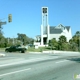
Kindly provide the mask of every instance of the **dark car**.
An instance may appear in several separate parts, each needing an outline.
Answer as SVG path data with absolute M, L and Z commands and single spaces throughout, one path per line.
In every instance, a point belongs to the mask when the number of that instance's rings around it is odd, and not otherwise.
M 25 53 L 26 50 L 27 49 L 20 46 L 12 46 L 10 47 L 5 49 L 5 52 L 18 52 Z

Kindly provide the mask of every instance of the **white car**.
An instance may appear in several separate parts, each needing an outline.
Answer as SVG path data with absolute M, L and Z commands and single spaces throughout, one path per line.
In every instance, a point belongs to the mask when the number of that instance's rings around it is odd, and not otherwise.
M 25 48 L 28 49 L 28 45 L 26 45 Z
M 5 55 L 6 54 L 0 53 L 0 57 L 4 57 Z

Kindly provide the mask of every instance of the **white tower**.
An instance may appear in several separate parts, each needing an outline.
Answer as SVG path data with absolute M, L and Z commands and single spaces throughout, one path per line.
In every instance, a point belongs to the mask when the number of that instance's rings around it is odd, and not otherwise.
M 44 44 L 46 41 L 46 45 L 49 41 L 49 31 L 48 18 L 48 7 L 42 7 L 42 19 L 41 32 L 41 45 L 45 45 Z M 45 37 L 45 41 L 44 39 Z

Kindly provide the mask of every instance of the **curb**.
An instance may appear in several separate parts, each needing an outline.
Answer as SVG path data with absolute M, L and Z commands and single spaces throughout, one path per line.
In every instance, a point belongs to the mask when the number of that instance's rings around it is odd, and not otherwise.
M 32 53 L 35 54 L 33 53 L 38 54 L 42 54 L 42 52 L 26 52 L 28 53 Z

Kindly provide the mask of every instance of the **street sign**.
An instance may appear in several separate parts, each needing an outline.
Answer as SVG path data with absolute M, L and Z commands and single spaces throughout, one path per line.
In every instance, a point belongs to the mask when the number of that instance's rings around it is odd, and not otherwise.
M 5 25 L 6 24 L 6 20 L 5 22 L 0 22 L 0 25 Z

